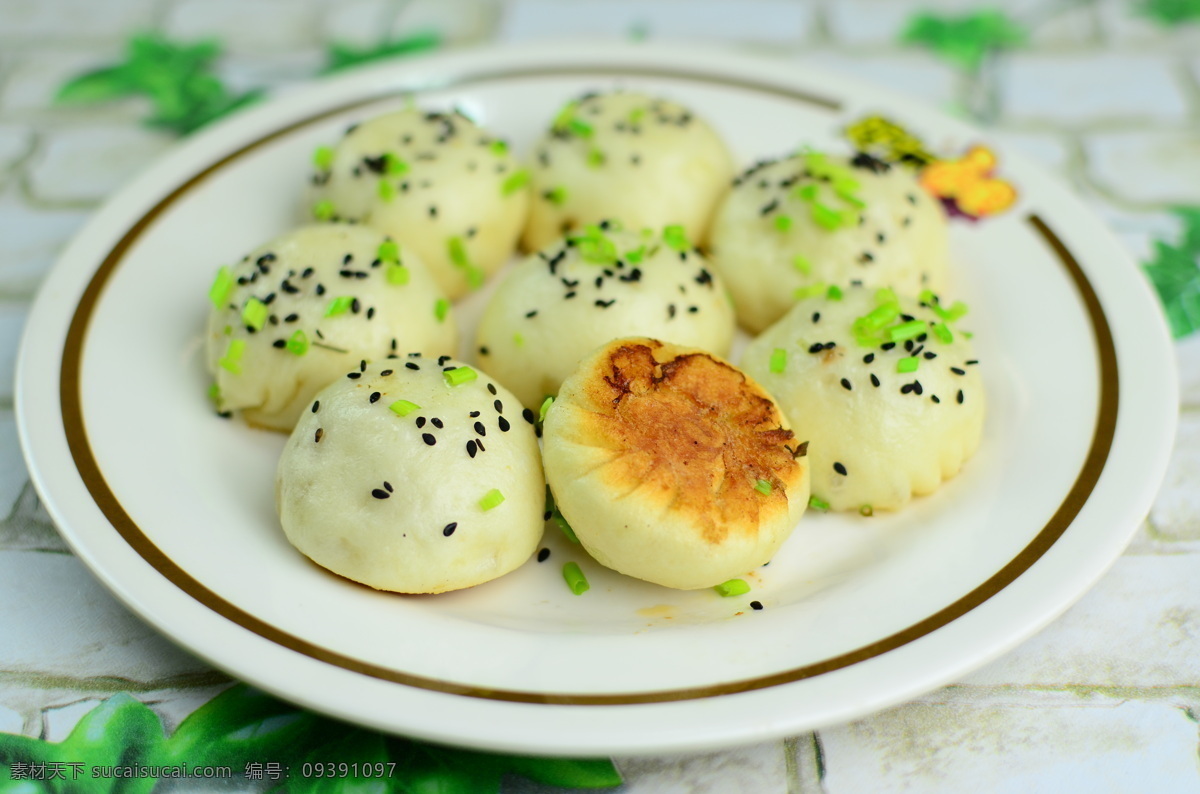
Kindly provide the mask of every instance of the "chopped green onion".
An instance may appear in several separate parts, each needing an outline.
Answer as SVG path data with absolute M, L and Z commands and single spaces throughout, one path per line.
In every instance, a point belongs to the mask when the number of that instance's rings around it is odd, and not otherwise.
M 218 271 L 208 293 L 210 300 L 215 308 L 221 308 L 225 303 L 234 286 L 234 279 L 231 269 L 227 266 L 221 266 Z
M 450 308 L 450 304 L 448 300 L 443 298 L 438 298 L 434 304 L 434 315 L 438 322 L 443 322 L 448 314 Z
M 945 322 L 940 322 L 933 325 L 933 330 L 935 334 L 942 343 L 949 344 L 953 342 L 953 333 Z
M 559 130 L 564 130 L 572 119 L 578 106 L 578 101 L 572 100 L 565 105 L 557 115 L 552 123 L 552 127 Z
M 302 356 L 308 351 L 309 343 L 305 331 L 297 329 L 289 338 L 284 348 L 296 356 Z
M 328 146 L 318 146 L 313 153 L 313 162 L 316 167 L 323 171 L 327 171 L 331 168 L 334 157 L 334 150 Z
M 848 204 L 857 209 L 861 209 L 866 207 L 866 202 L 855 196 L 847 192 L 839 191 L 835 191 L 840 198 Z
M 588 151 L 586 163 L 590 168 L 599 168 L 603 166 L 606 161 L 606 157 L 603 151 L 594 147 Z
M 232 325 L 226 324 L 223 329 L 223 335 L 227 336 L 231 336 L 233 330 Z
M 443 374 L 444 379 L 448 386 L 458 386 L 476 380 L 478 376 L 477 372 L 469 366 L 461 366 L 453 369 L 445 370 Z
M 815 200 L 818 194 L 819 187 L 813 183 L 808 183 L 797 188 L 794 192 L 797 197 L 805 201 L 811 202 Z
M 491 153 L 498 157 L 506 155 L 508 151 L 508 146 L 505 141 L 497 139 L 492 141 L 489 146 Z
M 637 125 L 646 114 L 646 107 L 635 107 L 630 112 L 628 118 L 630 125 Z
M 398 156 L 392 153 L 384 153 L 384 164 L 385 172 L 390 175 L 396 176 L 404 174 L 409 171 L 409 166 L 407 162 Z
M 777 230 L 781 232 L 786 232 L 791 228 L 793 221 L 790 216 L 782 215 L 777 215 L 774 220 L 774 225 Z
M 757 479 L 754 486 L 755 490 L 764 495 L 769 495 L 772 491 L 772 486 L 769 481 L 761 479 Z
M 246 343 L 244 339 L 231 339 L 225 354 L 218 362 L 219 366 L 229 372 L 236 375 L 240 375 L 241 371 L 240 360 L 244 352 Z
M 353 296 L 340 296 L 333 299 L 328 305 L 324 314 L 325 317 L 330 317 L 342 314 L 348 311 L 351 307 L 355 299 Z
M 400 256 L 399 245 L 394 241 L 389 239 L 379 245 L 377 249 L 377 258 L 385 262 L 400 262 Z
M 955 321 L 968 314 L 968 308 L 966 304 L 960 301 L 955 301 L 949 309 L 943 310 L 935 307 L 935 311 L 945 320 L 949 322 Z
M 826 293 L 826 285 L 819 282 L 818 283 L 800 287 L 793 292 L 793 298 L 797 300 L 819 296 Z
M 826 205 L 814 202 L 811 208 L 812 217 L 815 222 L 822 227 L 828 230 L 834 230 L 840 227 L 843 223 L 843 219 L 840 213 Z
M 567 130 L 583 138 L 589 138 L 594 134 L 594 130 L 592 126 L 584 120 L 577 118 L 571 118 L 566 125 Z
M 554 509 L 552 517 L 553 522 L 558 526 L 568 540 L 573 543 L 578 544 L 579 540 L 573 529 L 558 509 Z
M 869 517 L 873 516 L 873 510 L 872 506 L 868 504 L 865 504 L 860 507 L 859 511 L 861 515 L 865 517 Z
M 777 374 L 785 371 L 787 359 L 787 352 L 782 348 L 775 348 L 772 353 L 769 362 L 769 371 Z
M 915 337 L 923 333 L 926 327 L 925 323 L 920 320 L 913 320 L 886 329 L 886 333 L 888 337 L 889 341 L 896 342 L 901 341 Z
M 830 285 L 826 294 L 827 299 L 836 301 L 840 301 L 844 298 L 842 289 L 836 285 Z
M 580 595 L 590 589 L 590 585 L 577 563 L 573 562 L 567 562 L 563 568 L 563 577 L 573 594 Z
M 323 200 L 318 202 L 312 207 L 312 212 L 315 219 L 322 221 L 327 221 L 332 219 L 337 214 L 331 201 L 327 200 Z
M 830 507 L 829 503 L 812 494 L 809 501 L 809 507 L 821 511 L 828 511 Z
M 501 185 L 501 191 L 502 195 L 507 196 L 515 193 L 522 189 L 530 180 L 530 174 L 528 170 L 524 169 L 518 169 L 506 178 Z
M 799 272 L 805 275 L 809 275 L 811 272 L 812 266 L 810 261 L 805 257 L 799 254 L 795 254 L 792 259 L 792 266 Z
M 498 506 L 505 501 L 505 496 L 497 489 L 491 489 L 479 500 L 479 505 L 482 510 L 488 511 Z
M 557 186 L 548 190 L 544 195 L 547 200 L 556 205 L 561 206 L 567 201 L 567 192 L 563 186 Z
M 407 400 L 400 399 L 391 403 L 388 407 L 390 411 L 401 417 L 404 417 L 415 411 L 420 410 L 421 406 Z
M 256 298 L 251 297 L 244 306 L 241 318 L 244 325 L 257 331 L 262 329 L 267 319 L 269 312 L 267 305 Z
M 626 252 L 624 257 L 629 263 L 636 264 L 640 263 L 645 258 L 645 246 L 641 246 L 638 248 Z
M 918 296 L 919 301 L 931 307 L 939 305 L 940 301 L 939 297 L 929 289 L 923 289 Z
M 385 277 L 388 283 L 394 285 L 404 285 L 410 282 L 410 271 L 404 266 L 396 262 L 388 263 L 385 273 Z
M 569 238 L 574 241 L 579 251 L 581 258 L 586 261 L 599 264 L 611 264 L 618 258 L 618 252 L 614 243 L 596 227 L 594 235 L 590 233 L 586 236 Z
M 722 597 L 731 597 L 745 594 L 749 592 L 751 588 L 744 580 L 735 578 L 714 586 L 713 589 Z
M 462 238 L 458 236 L 452 236 L 447 241 L 448 254 L 453 264 L 458 267 L 462 268 L 466 268 L 470 265 L 464 243 Z
M 909 373 L 917 371 L 919 364 L 919 359 L 916 357 L 903 357 L 897 361 L 897 373 Z
M 544 423 L 548 410 L 554 401 L 554 397 L 548 395 L 544 400 L 539 409 L 538 422 L 540 423 Z
M 898 303 L 889 303 L 878 306 L 870 312 L 856 319 L 853 326 L 856 332 L 871 332 L 881 329 L 900 315 L 900 307 Z
M 668 246 L 677 251 L 686 251 L 690 246 L 686 234 L 682 225 L 674 224 L 665 226 L 663 230 L 663 240 Z
M 898 299 L 894 291 L 889 288 L 884 287 L 876 290 L 875 295 L 875 299 L 877 306 L 882 306 L 894 303 L 898 303 Z
M 394 199 L 396 191 L 395 185 L 386 177 L 379 180 L 377 186 L 377 193 L 380 199 L 386 202 L 390 202 Z
M 210 385 L 207 394 L 208 398 L 218 409 L 220 406 L 220 390 L 218 384 L 215 382 Z

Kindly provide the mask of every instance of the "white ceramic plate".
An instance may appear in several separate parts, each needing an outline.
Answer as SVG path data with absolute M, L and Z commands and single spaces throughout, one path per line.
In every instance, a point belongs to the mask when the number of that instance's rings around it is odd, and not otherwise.
M 895 516 L 810 515 L 771 565 L 752 575 L 753 593 L 739 598 L 667 590 L 605 572 L 552 531 L 546 535 L 552 558 L 473 590 L 433 597 L 385 595 L 326 574 L 287 545 L 274 516 L 271 481 L 283 438 L 212 416 L 199 343 L 214 269 L 294 224 L 312 150 L 352 122 L 415 97 L 420 106 L 445 109 L 457 105 L 525 152 L 564 101 L 586 90 L 619 86 L 649 90 L 687 103 L 719 129 L 743 164 L 804 145 L 845 149 L 841 128 L 868 113 L 883 113 L 919 133 L 935 151 L 958 152 L 987 136 L 887 93 L 790 64 L 658 46 L 523 47 L 443 55 L 365 70 L 290 93 L 190 139 L 108 203 L 74 241 L 47 280 L 28 321 L 18 369 L 18 421 L 30 471 L 61 531 L 81 558 L 130 607 L 168 636 L 230 673 L 303 705 L 373 727 L 459 744 L 543 754 L 643 753 L 712 748 L 784 735 L 858 717 L 953 680 L 1032 635 L 1081 595 L 1120 553 L 1150 505 L 1165 468 L 1175 423 L 1174 361 L 1158 309 L 1138 270 L 1105 229 L 1067 190 L 1016 156 L 1001 150 L 1001 172 L 1021 190 L 1018 206 L 993 220 L 952 225 L 958 296 L 968 300 L 990 403 L 983 448 L 957 480 Z M 593 588 L 577 598 L 562 584 L 561 564 L 579 560 Z M 469 327 L 484 295 L 460 307 Z

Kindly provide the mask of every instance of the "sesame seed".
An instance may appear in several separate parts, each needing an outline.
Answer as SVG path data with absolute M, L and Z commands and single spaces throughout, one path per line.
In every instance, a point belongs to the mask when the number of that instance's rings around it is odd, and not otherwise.
M 880 381 L 874 373 L 870 373 L 870 378 L 871 382 L 874 387 L 880 387 Z
M 538 311 L 537 309 L 527 312 L 525 315 L 526 318 L 531 318 L 537 315 Z
M 914 380 L 913 384 L 913 392 L 918 395 L 920 395 L 923 393 L 923 389 L 919 381 Z
M 369 402 L 373 404 L 379 400 L 381 396 L 381 392 L 373 392 L 369 398 Z
M 469 457 L 474 458 L 476 454 L 476 442 L 473 440 L 469 440 L 466 444 L 466 449 Z
M 607 308 L 614 304 L 616 301 L 615 299 L 611 299 L 606 301 L 597 299 L 594 303 L 598 307 L 603 308 Z
M 407 369 L 414 370 L 420 370 L 420 366 L 413 362 L 406 362 L 405 365 Z
M 424 416 L 419 416 L 416 420 L 416 428 L 423 428 L 427 420 Z
M 488 391 L 494 396 L 497 395 L 497 391 L 495 385 L 491 383 L 488 383 L 487 386 Z
M 840 382 L 842 387 L 847 390 L 852 390 L 852 385 L 850 381 L 846 378 L 842 378 Z
M 389 369 L 381 371 L 380 375 L 381 377 L 385 377 L 389 376 L 393 374 L 393 370 Z
M 544 547 L 540 549 L 537 555 L 537 560 L 540 564 L 550 557 L 550 549 Z
M 940 400 L 937 395 L 931 395 L 931 401 L 936 404 L 940 404 Z
M 751 608 L 756 611 L 760 611 L 764 608 L 760 601 L 755 600 L 750 602 Z
M 437 360 L 438 366 L 444 366 L 446 362 L 451 359 L 451 356 L 445 355 L 441 355 L 443 356 L 439 356 Z
M 386 499 L 390 498 L 390 494 L 386 491 L 380 488 L 376 488 L 371 491 L 372 496 L 378 499 Z
M 493 406 L 497 413 L 503 413 L 503 405 L 501 400 L 498 399 L 494 401 Z
M 532 410 L 528 408 L 524 408 L 522 412 L 522 416 L 525 421 L 530 424 L 534 424 L 535 420 L 535 416 Z
M 957 393 L 956 400 L 958 404 L 964 404 L 964 392 L 960 389 Z
M 508 432 L 510 428 L 510 424 L 506 418 L 502 416 L 498 420 L 498 426 L 502 432 Z
M 360 360 L 359 371 L 361 372 L 365 372 L 365 371 L 367 364 L 366 360 Z
M 821 316 L 819 312 L 813 312 L 811 319 L 812 323 L 816 323 L 819 322 Z
M 422 435 L 422 439 L 426 445 L 432 446 L 436 444 L 436 438 L 432 434 L 426 433 Z
M 486 429 L 484 425 L 480 422 L 476 421 L 473 426 L 476 433 L 481 436 L 486 436 Z
M 815 343 L 808 348 L 808 353 L 813 354 L 821 352 L 824 348 L 823 343 Z
M 469 414 L 470 417 L 475 418 L 480 416 L 481 412 L 477 410 L 473 411 L 472 410 Z
M 931 360 L 937 357 L 936 353 L 932 351 L 925 351 L 923 357 L 927 360 Z
M 833 467 L 836 473 L 844 476 L 847 475 L 847 469 L 842 463 L 838 462 L 834 462 Z
M 912 384 L 906 383 L 901 386 L 900 391 L 902 394 L 906 394 L 910 393 L 913 389 Z
M 319 443 L 322 438 L 324 433 L 323 428 L 317 428 L 314 435 L 314 442 Z
M 951 372 L 957 375 L 962 376 L 966 374 L 965 370 L 957 367 L 950 367 Z
M 430 420 L 430 423 L 435 427 L 441 430 L 444 426 L 443 421 L 435 417 Z
M 868 364 L 873 362 L 874 358 L 874 353 L 869 353 L 863 357 L 863 362 Z
M 286 347 L 286 340 L 282 339 L 277 339 L 272 343 L 273 347 L 278 348 L 282 348 Z
M 320 404 L 319 400 L 313 403 L 311 410 L 312 414 L 318 412 Z
M 444 527 L 442 532 L 445 537 L 449 537 L 453 534 L 457 527 L 457 522 L 451 522 Z
M 361 373 L 356 372 L 352 372 L 347 374 L 347 378 L 354 380 L 361 378 Z

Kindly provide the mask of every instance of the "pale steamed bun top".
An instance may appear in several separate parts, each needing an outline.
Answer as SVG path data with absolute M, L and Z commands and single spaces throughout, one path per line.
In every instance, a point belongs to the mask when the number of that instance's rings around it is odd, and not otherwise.
M 338 574 L 379 589 L 410 593 L 435 593 L 476 585 L 512 571 L 532 555 L 543 531 L 544 483 L 531 412 L 524 412 L 514 396 L 489 378 L 452 359 L 408 355 L 344 372 L 307 407 L 286 446 L 277 473 L 276 501 L 281 523 L 289 541 L 312 560 Z
M 258 248 L 233 266 L 221 268 L 209 294 L 212 302 L 206 337 L 207 370 L 215 377 L 215 399 L 220 411 L 240 411 L 247 422 L 270 429 L 289 431 L 314 394 L 359 361 L 382 359 L 401 349 L 436 355 L 456 349 L 457 327 L 448 301 L 417 257 L 376 230 L 341 224 L 324 224 L 297 228 Z
M 558 114 L 545 136 L 536 144 L 531 164 L 531 205 L 522 245 L 528 250 L 539 250 L 568 230 L 613 218 L 632 228 L 659 228 L 671 224 L 681 224 L 695 241 L 705 241 L 712 211 L 733 175 L 733 164 L 724 143 L 709 125 L 680 103 L 632 92 L 590 94 L 568 103 Z
M 786 314 L 799 294 L 832 284 L 888 287 L 914 295 L 922 289 L 944 290 L 948 278 L 947 223 L 940 203 L 920 186 L 911 168 L 890 164 L 864 154 L 849 159 L 812 152 L 803 152 L 784 159 L 759 163 L 739 176 L 715 215 L 710 237 L 710 253 L 716 270 L 726 279 L 732 292 L 740 324 L 756 334 Z
M 486 276 L 498 269 L 512 253 L 526 216 L 528 171 L 521 169 L 506 144 L 459 113 L 426 112 L 413 108 L 389 113 L 351 127 L 336 147 L 317 149 L 314 200 L 311 210 L 320 218 L 346 220 L 378 227 L 418 254 L 430 269 L 442 289 L 453 299 L 482 284 Z
M 813 494 L 836 510 L 898 509 L 915 496 L 930 493 L 956 474 L 979 445 L 983 427 L 985 399 L 979 364 L 960 318 L 966 307 L 959 302 L 946 307 L 929 291 L 917 298 L 853 286 L 843 292 L 800 300 L 785 317 L 753 341 L 745 351 L 741 366 L 775 397 L 798 437 L 808 441 Z
M 546 395 L 556 394 L 561 383 L 592 350 L 615 338 L 639 334 L 726 355 L 734 334 L 734 315 L 723 284 L 710 272 L 707 261 L 686 239 L 680 227 L 659 231 L 618 231 L 607 221 L 562 239 L 517 265 L 505 278 L 484 311 L 477 334 L 479 364 L 511 389 L 528 406 L 538 406 Z

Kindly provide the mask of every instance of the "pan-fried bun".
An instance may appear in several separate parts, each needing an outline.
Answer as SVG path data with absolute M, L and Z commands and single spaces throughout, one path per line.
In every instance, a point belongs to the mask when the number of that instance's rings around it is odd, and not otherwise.
M 709 353 L 644 338 L 629 338 L 609 343 L 590 355 L 564 384 L 546 416 L 544 431 L 544 463 L 555 501 L 587 551 L 600 563 L 632 577 L 683 590 L 717 585 L 766 563 L 791 533 L 809 499 L 809 473 L 802 442 L 794 437 L 780 411 L 766 392 L 732 365 Z

